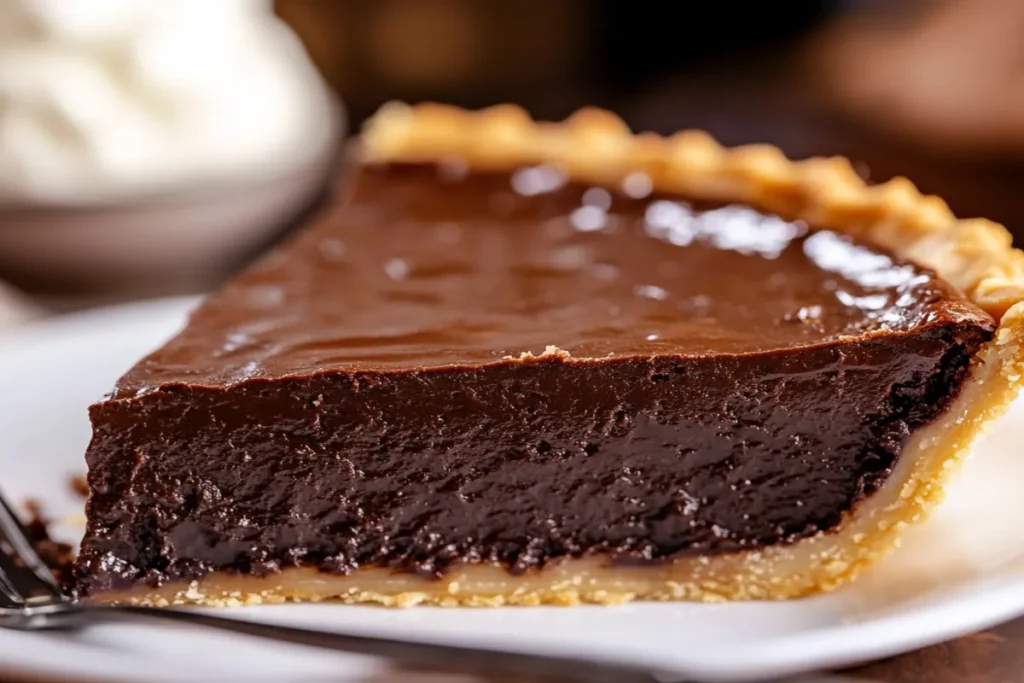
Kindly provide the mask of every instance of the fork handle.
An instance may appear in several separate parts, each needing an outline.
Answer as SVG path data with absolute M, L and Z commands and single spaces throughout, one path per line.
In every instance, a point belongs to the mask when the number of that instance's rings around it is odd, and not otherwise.
M 420 642 L 335 632 L 317 631 L 285 626 L 239 620 L 184 610 L 135 606 L 64 604 L 58 610 L 37 615 L 45 620 L 39 628 L 84 627 L 100 619 L 115 621 L 160 620 L 176 622 L 186 625 L 213 628 L 254 637 L 342 652 L 379 657 L 408 667 L 452 670 L 480 675 L 499 674 L 551 678 L 598 683 L 651 683 L 656 680 L 648 670 L 611 663 L 607 664 L 581 659 Z M 681 677 L 672 677 L 673 683 L 697 683 Z

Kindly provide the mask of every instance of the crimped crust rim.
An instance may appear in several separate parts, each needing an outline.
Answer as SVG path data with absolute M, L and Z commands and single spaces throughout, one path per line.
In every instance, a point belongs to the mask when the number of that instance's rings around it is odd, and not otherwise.
M 1012 236 L 1003 225 L 982 218 L 958 219 L 941 198 L 922 194 L 910 180 L 899 178 L 871 186 L 858 175 L 849 161 L 842 157 L 790 160 L 774 145 L 753 145 L 725 148 L 704 132 L 689 130 L 665 137 L 650 133 L 634 134 L 618 116 L 604 110 L 585 107 L 560 123 L 536 122 L 518 105 L 500 105 L 476 111 L 431 102 L 414 106 L 393 102 L 382 107 L 365 125 L 361 138 L 363 154 L 368 162 L 457 160 L 474 169 L 510 169 L 527 165 L 553 165 L 577 180 L 616 184 L 635 174 L 647 175 L 654 190 L 682 193 L 695 198 L 742 202 L 880 245 L 899 256 L 931 268 L 998 321 L 1014 305 L 1024 301 L 1024 252 L 1012 247 Z

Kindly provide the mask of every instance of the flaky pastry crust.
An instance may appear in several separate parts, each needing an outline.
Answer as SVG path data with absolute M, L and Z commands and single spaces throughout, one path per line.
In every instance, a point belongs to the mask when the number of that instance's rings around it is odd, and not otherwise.
M 515 577 L 499 566 L 470 564 L 435 582 L 378 568 L 360 569 L 347 576 L 330 576 L 308 568 L 289 569 L 266 579 L 216 573 L 194 583 L 96 596 L 99 600 L 159 604 L 236 604 L 325 599 L 396 606 L 419 604 L 475 606 L 596 603 L 611 604 L 634 600 L 683 600 L 788 599 L 830 590 L 852 579 L 894 547 L 903 528 L 920 521 L 941 499 L 946 479 L 980 433 L 1017 396 L 1024 373 L 1024 253 L 1011 247 L 1011 237 L 1004 227 L 983 219 L 958 220 L 941 199 L 922 195 L 909 181 L 900 178 L 874 187 L 865 183 L 844 158 L 789 160 L 775 147 L 757 145 L 726 149 L 702 132 L 686 131 L 670 137 L 633 133 L 613 114 L 591 109 L 581 111 L 563 123 L 536 123 L 517 107 L 504 105 L 474 113 L 446 106 L 389 104 L 370 121 L 362 136 L 363 155 L 368 162 L 433 162 L 454 159 L 478 169 L 506 169 L 539 164 L 557 165 L 575 179 L 612 186 L 637 173 L 647 175 L 654 190 L 700 199 L 740 202 L 856 237 L 935 270 L 1000 323 L 994 339 L 980 350 L 958 398 L 941 418 L 912 435 L 885 485 L 846 515 L 838 528 L 790 544 L 725 555 L 690 557 L 651 567 L 618 567 L 594 557 L 569 560 L 542 570 Z

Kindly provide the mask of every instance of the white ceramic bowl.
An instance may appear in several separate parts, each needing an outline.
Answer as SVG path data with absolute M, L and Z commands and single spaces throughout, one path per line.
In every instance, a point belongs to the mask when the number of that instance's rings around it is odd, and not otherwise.
M 324 136 L 322 148 L 298 163 L 287 164 L 269 173 L 193 189 L 179 189 L 121 201 L 102 201 L 62 205 L 44 204 L 0 205 L 0 277 L 30 287 L 71 291 L 130 290 L 149 291 L 195 283 L 200 286 L 254 252 L 310 205 L 324 188 L 338 158 L 341 127 L 340 116 L 334 120 L 334 134 Z

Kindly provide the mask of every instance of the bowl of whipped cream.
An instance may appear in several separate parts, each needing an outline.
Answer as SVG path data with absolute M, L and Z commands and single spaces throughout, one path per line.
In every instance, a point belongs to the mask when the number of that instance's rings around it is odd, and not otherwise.
M 273 13 L 269 0 L 3 0 L 0 4 L 0 277 L 78 288 L 140 285 L 161 279 L 198 280 L 243 258 L 310 205 L 322 190 L 337 155 L 344 125 L 341 105 L 326 86 L 297 38 Z

